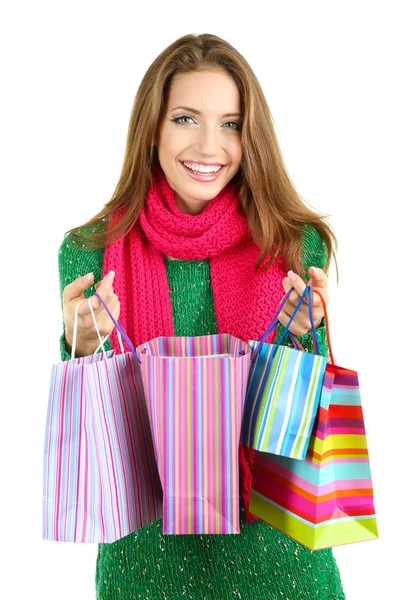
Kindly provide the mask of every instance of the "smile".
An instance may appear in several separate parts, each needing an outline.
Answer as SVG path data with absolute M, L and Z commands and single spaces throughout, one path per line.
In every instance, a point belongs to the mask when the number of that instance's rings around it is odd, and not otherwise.
M 214 167 L 218 170 L 214 171 L 207 171 L 193 170 L 185 164 L 197 166 L 197 163 L 184 163 L 180 161 L 182 165 L 185 172 L 187 173 L 189 177 L 197 181 L 204 182 L 213 182 L 218 178 L 226 165 Z

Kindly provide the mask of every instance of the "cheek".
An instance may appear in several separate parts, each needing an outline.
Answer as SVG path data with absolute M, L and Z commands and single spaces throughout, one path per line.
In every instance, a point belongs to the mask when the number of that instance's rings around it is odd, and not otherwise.
M 161 149 L 161 153 L 174 154 L 179 154 L 184 149 L 186 141 L 188 137 L 184 130 L 176 129 L 172 127 L 163 127 L 161 131 L 160 144 Z
M 240 163 L 242 159 L 242 147 L 241 140 L 235 140 L 237 141 L 232 141 L 229 147 L 229 153 L 232 158 L 236 163 Z
M 171 154 L 175 156 L 181 156 L 185 157 L 184 153 L 194 146 L 194 139 L 192 135 L 187 132 L 183 131 L 171 136 L 169 141 Z

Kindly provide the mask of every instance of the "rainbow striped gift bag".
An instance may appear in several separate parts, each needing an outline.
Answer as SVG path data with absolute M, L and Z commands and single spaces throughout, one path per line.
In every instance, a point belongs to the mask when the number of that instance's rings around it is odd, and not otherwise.
M 253 469 L 251 495 L 249 508 L 251 512 L 312 550 L 378 538 L 370 465 L 357 371 L 335 366 L 327 326 L 327 332 L 331 362 L 327 364 L 323 381 L 319 407 L 305 460 L 299 460 L 256 452 Z
M 239 477 L 238 454 L 240 431 L 250 360 L 250 346 L 228 333 L 193 337 L 158 337 L 138 347 L 157 463 L 163 490 L 163 534 L 240 534 L 239 503 Z
M 278 343 L 272 344 L 265 342 L 270 333 L 276 329 L 279 323 L 278 316 L 294 288 L 290 289 L 283 299 L 266 332 L 256 341 L 250 339 L 249 344 L 252 349 L 251 361 L 241 434 L 241 443 L 257 450 L 302 460 L 306 455 L 310 437 L 319 404 L 322 381 L 328 358 L 321 356 L 312 311 L 312 294 L 311 287 L 307 285 Z M 303 350 L 280 345 L 290 325 L 301 305 L 307 294 L 314 345 L 316 354 L 308 353 Z M 295 344 L 295 339 L 289 332 Z
M 158 476 L 139 363 L 133 351 L 116 355 L 114 350 L 104 352 L 103 341 L 97 328 L 103 352 L 80 358 L 74 358 L 74 341 L 72 359 L 52 366 L 46 422 L 43 470 L 43 539 L 53 541 L 111 543 L 162 517 L 162 490 Z M 77 314 L 76 310 L 74 340 L 77 334 Z M 119 336 L 122 353 L 124 348 Z

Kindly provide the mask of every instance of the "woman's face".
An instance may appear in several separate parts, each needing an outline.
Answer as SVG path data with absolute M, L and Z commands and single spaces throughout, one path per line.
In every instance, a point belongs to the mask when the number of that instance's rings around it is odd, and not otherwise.
M 186 213 L 195 215 L 200 213 L 205 207 L 227 184 L 239 170 L 242 156 L 241 133 L 240 95 L 237 86 L 229 74 L 220 69 L 174 75 L 168 99 L 167 110 L 160 127 L 157 146 L 160 165 L 170 186 L 174 191 L 175 200 L 179 209 Z M 183 166 L 184 161 L 202 166 L 202 163 L 224 165 L 217 175 L 212 174 L 210 179 L 200 181 L 194 178 L 194 173 Z

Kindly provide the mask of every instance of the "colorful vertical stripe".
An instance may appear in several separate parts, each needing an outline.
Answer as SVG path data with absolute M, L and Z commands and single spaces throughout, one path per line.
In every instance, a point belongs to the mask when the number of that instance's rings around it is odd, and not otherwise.
M 250 369 L 241 435 L 241 443 L 260 451 L 303 460 L 307 453 L 309 442 L 319 403 L 322 383 L 327 361 L 325 357 L 288 347 L 250 340 L 249 344 L 252 350 L 261 344 L 261 349 L 252 363 Z
M 228 334 L 217 334 L 207 336 L 185 337 L 180 336 L 156 338 L 141 345 L 138 350 L 141 358 L 144 387 L 155 447 L 158 468 L 163 489 L 163 534 L 187 534 L 210 533 L 229 534 L 240 533 L 239 504 L 239 478 L 238 451 L 241 422 L 250 362 L 250 347 L 244 342 Z
M 43 511 L 43 539 L 55 541 L 111 543 L 160 518 L 162 514 L 162 491 L 157 471 L 152 439 L 139 364 L 131 353 L 115 355 L 112 349 L 104 355 L 100 353 L 59 363 L 52 367 L 45 435 L 43 481 L 44 498 Z
M 318 413 L 306 457 L 303 461 L 257 452 L 254 465 L 250 506 L 250 511 L 312 550 L 378 538 L 370 467 L 357 372 L 328 364 L 325 371 Z

